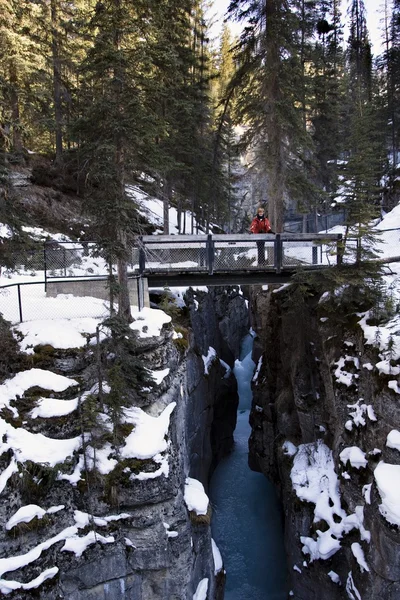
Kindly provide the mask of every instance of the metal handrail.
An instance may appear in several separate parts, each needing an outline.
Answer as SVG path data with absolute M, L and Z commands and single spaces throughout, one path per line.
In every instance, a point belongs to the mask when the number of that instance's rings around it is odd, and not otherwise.
M 152 235 L 140 236 L 138 240 L 139 260 L 139 274 L 144 275 L 155 270 L 146 268 L 146 249 L 158 246 L 167 246 L 178 249 L 180 245 L 195 243 L 204 246 L 207 259 L 204 271 L 211 275 L 215 273 L 215 244 L 225 243 L 229 246 L 231 244 L 251 242 L 256 243 L 264 242 L 265 243 L 272 242 L 274 246 L 274 263 L 273 268 L 278 275 L 284 270 L 283 259 L 283 242 L 322 243 L 337 242 L 337 264 L 341 264 L 343 256 L 342 241 L 342 234 L 293 234 L 289 233 L 267 234 L 210 234 L 206 236 L 190 235 L 180 235 L 176 236 L 166 235 L 156 236 Z M 317 266 L 317 246 L 313 246 L 312 261 L 312 266 Z M 181 270 L 187 272 L 197 270 L 189 267 Z M 158 272 L 167 271 L 168 267 L 162 268 L 158 267 Z M 226 269 L 233 272 L 241 269 Z

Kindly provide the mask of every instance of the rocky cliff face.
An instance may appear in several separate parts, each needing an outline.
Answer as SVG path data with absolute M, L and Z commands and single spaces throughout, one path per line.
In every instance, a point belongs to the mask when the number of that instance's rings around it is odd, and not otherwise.
M 188 295 L 193 328 L 178 339 L 171 323 L 165 322 L 157 334 L 150 335 L 145 321 L 137 343 L 138 354 L 147 368 L 164 375 L 157 387 L 142 404 L 143 410 L 133 407 L 117 430 L 123 438 L 118 455 L 108 435 L 105 442 L 97 431 L 97 445 L 82 433 L 82 415 L 87 399 L 66 417 L 32 416 L 43 390 L 28 390 L 11 404 L 11 410 L 2 413 L 7 431 L 3 437 L 2 472 L 0 484 L 4 484 L 1 512 L 3 527 L 0 534 L 0 552 L 3 557 L 12 560 L 5 563 L 0 584 L 3 592 L 19 600 L 39 593 L 42 599 L 95 600 L 186 600 L 192 597 L 201 581 L 208 579 L 208 599 L 221 598 L 221 577 L 216 577 L 210 535 L 210 512 L 203 516 L 190 509 L 184 499 L 186 476 L 200 480 L 206 488 L 211 467 L 231 446 L 236 418 L 237 398 L 236 382 L 229 368 L 238 354 L 240 337 L 247 329 L 248 312 L 245 301 L 234 289 L 223 294 L 198 292 Z M 93 372 L 93 352 L 90 346 L 78 352 L 38 348 L 32 358 L 36 365 L 73 380 L 83 392 Z M 49 465 L 37 459 L 25 463 L 19 455 L 13 435 L 19 426 L 31 434 L 77 441 L 75 450 L 67 460 Z M 147 431 L 150 442 L 154 431 L 160 431 L 161 452 L 152 458 L 130 459 L 127 453 L 130 437 L 153 418 L 154 422 Z M 78 393 L 76 385 L 62 393 L 50 393 L 55 402 L 71 400 Z M 105 425 L 109 416 L 105 411 L 99 418 Z M 30 516 L 24 520 L 18 512 L 22 508 Z M 166 425 L 164 437 L 160 423 L 163 418 Z M 92 427 L 99 428 L 98 419 Z
M 258 336 L 255 341 L 255 358 L 259 360 L 251 418 L 250 462 L 253 469 L 261 471 L 274 480 L 280 491 L 284 509 L 286 547 L 288 556 L 290 586 L 295 600 L 331 599 L 394 600 L 400 598 L 400 532 L 391 513 L 397 503 L 387 495 L 392 488 L 377 475 L 383 465 L 400 465 L 399 447 L 386 441 L 389 433 L 399 427 L 400 409 L 397 382 L 398 368 L 379 339 L 379 328 L 367 325 L 368 315 L 353 315 L 346 318 L 339 314 L 325 313 L 323 300 L 313 299 L 288 307 L 285 303 L 287 291 L 257 290 L 252 295 L 251 309 L 254 327 Z

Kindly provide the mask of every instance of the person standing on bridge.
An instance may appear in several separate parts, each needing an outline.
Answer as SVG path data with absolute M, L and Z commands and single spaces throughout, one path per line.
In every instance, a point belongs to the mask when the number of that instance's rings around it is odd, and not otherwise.
M 260 205 L 257 210 L 257 213 L 252 222 L 250 228 L 250 232 L 255 234 L 270 233 L 272 232 L 270 223 L 268 219 L 265 214 L 264 208 Z M 265 241 L 257 241 L 258 259 L 258 265 L 265 265 Z

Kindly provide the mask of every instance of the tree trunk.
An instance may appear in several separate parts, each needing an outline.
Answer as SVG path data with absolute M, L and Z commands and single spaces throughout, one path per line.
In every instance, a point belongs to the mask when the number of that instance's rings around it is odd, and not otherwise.
M 18 96 L 18 80 L 16 63 L 14 59 L 11 59 L 9 68 L 10 88 L 10 106 L 11 110 L 12 132 L 12 148 L 14 152 L 18 153 L 22 152 L 22 139 L 20 125 L 19 94 Z
M 178 199 L 177 204 L 177 218 L 178 234 L 181 234 L 182 232 L 181 219 L 182 221 L 182 200 L 180 199 Z
M 282 98 L 279 80 L 280 62 L 279 45 L 274 34 L 274 29 L 280 17 L 278 0 L 270 0 L 265 4 L 266 23 L 265 27 L 266 47 L 266 53 L 268 65 L 268 70 L 265 75 L 264 90 L 267 106 L 267 137 L 269 144 L 267 162 L 267 170 L 269 183 L 268 214 L 273 232 L 279 233 L 283 231 L 284 198 L 285 190 L 286 173 L 284 157 L 284 136 L 280 124 L 280 116 L 277 111 Z
M 171 187 L 168 176 L 164 178 L 163 197 L 163 234 L 169 235 L 169 211 L 171 192 Z
M 55 139 L 56 163 L 60 163 L 62 159 L 63 148 L 62 127 L 62 121 L 63 117 L 62 110 L 62 97 L 61 90 L 62 86 L 61 71 L 61 63 L 59 51 L 58 15 L 57 6 L 57 0 L 51 0 L 51 27 L 52 49 L 53 83 L 53 96 L 54 106 L 55 128 Z
M 128 280 L 128 264 L 126 258 L 120 257 L 119 256 L 117 265 L 118 273 L 119 293 L 118 297 L 119 303 L 119 307 L 118 312 L 119 316 L 129 323 L 132 322 L 132 319 L 129 293 Z

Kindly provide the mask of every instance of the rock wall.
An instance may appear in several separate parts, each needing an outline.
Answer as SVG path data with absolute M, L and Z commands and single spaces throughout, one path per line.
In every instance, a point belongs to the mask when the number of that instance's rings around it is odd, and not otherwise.
M 78 473 L 83 456 L 80 452 L 54 470 L 41 465 L 29 465 L 32 489 L 26 489 L 23 468 L 9 479 L 3 492 L 0 512 L 3 525 L 22 506 L 64 507 L 44 518 L 20 524 L 10 532 L 3 527 L 0 533 L 0 552 L 3 557 L 19 557 L 32 551 L 38 553 L 32 561 L 18 558 L 5 575 L 3 583 L 14 581 L 27 585 L 26 589 L 14 589 L 9 598 L 19 599 L 39 596 L 44 599 L 87 600 L 184 600 L 192 598 L 201 580 L 208 578 L 208 600 L 221 599 L 223 594 L 223 575 L 215 576 L 210 527 L 210 510 L 204 517 L 188 510 L 184 500 L 185 481 L 188 476 L 202 481 L 206 490 L 211 468 L 232 446 L 238 400 L 236 381 L 230 369 L 239 350 L 239 338 L 248 328 L 248 313 L 246 302 L 235 288 L 222 294 L 198 292 L 188 294 L 192 325 L 187 338 L 178 338 L 171 324 L 165 324 L 158 335 L 148 336 L 145 324 L 145 335 L 137 339 L 137 351 L 143 363 L 153 371 L 170 370 L 148 399 L 141 404 L 147 414 L 156 417 L 175 401 L 167 436 L 168 475 L 150 476 L 156 466 L 144 461 L 128 461 L 121 459 L 113 471 L 103 474 L 99 449 L 97 470 Z M 32 360 L 36 365 L 78 380 L 83 390 L 87 389 L 93 373 L 93 350 L 88 347 L 79 352 L 37 348 Z M 16 404 L 24 412 L 20 414 L 25 430 L 61 439 L 71 438 L 80 434 L 81 418 L 78 410 L 65 418 L 30 419 L 30 415 L 38 396 L 27 393 Z M 95 535 L 94 543 L 84 546 L 81 553 L 64 551 L 65 539 L 56 537 L 84 519 L 88 523 L 79 526 L 79 538 Z M 122 434 L 128 437 L 133 427 L 121 427 Z M 8 455 L 2 454 L 2 467 L 7 469 Z M 38 585 L 28 586 L 37 577 L 44 579 Z M 62 399 L 69 399 L 69 392 Z
M 367 344 L 360 322 L 361 315 L 345 315 L 345 308 L 335 314 L 324 312 L 324 303 L 313 297 L 297 304 L 287 303 L 286 290 L 263 290 L 256 288 L 251 297 L 252 326 L 257 333 L 254 352 L 259 363 L 251 415 L 250 466 L 272 479 L 279 489 L 284 509 L 285 540 L 289 566 L 288 581 L 294 600 L 344 599 L 373 600 L 377 598 L 391 600 L 400 599 L 400 530 L 382 515 L 382 500 L 374 473 L 378 462 L 400 465 L 400 452 L 385 445 L 390 430 L 400 427 L 400 406 L 395 384 L 387 385 L 396 376 L 384 372 L 381 362 L 384 354 L 371 343 Z

